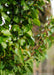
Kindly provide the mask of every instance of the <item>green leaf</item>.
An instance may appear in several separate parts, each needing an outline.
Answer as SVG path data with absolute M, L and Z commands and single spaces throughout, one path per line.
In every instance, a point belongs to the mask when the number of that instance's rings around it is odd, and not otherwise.
M 0 10 L 3 11 L 3 7 L 4 6 L 0 5 Z
M 0 36 L 0 45 L 3 41 L 3 37 Z
M 3 35 L 8 36 L 12 35 L 11 34 L 9 30 L 2 30 L 1 33 L 2 31 Z
M 30 29 L 27 33 L 31 36 L 33 36 L 33 34 L 31 30 Z
M 20 31 L 20 29 L 18 25 L 13 25 L 12 29 L 14 30 L 12 31 Z
M 0 63 L 0 69 L 1 71 L 4 67 L 2 60 Z
M 33 23 L 36 25 L 40 26 L 40 21 L 38 19 L 34 18 Z
M 51 47 L 52 43 L 51 40 L 47 39 L 48 47 Z
M 21 49 L 18 50 L 21 63 L 24 64 L 24 57 L 22 53 Z
M 20 45 L 23 46 L 25 42 L 25 39 L 21 39 L 20 41 Z
M 29 10 L 29 8 L 26 4 L 25 2 L 23 8 L 25 10 Z
M 54 26 L 51 30 L 52 33 L 54 33 Z
M 18 17 L 16 15 L 13 20 L 14 22 L 18 23 L 19 21 Z
M 6 21 L 7 20 L 9 23 L 11 19 L 10 18 L 10 17 L 3 12 L 2 11 L 2 15 Z
M 2 42 L 1 45 L 2 45 L 4 49 L 8 46 L 7 45 L 5 42 Z
M 2 20 L 0 20 L 0 24 L 2 24 Z
M 39 6 L 36 6 L 42 11 L 43 13 L 43 8 Z
M 29 51 L 24 50 L 24 51 L 26 54 L 27 55 L 29 56 L 27 57 L 31 57 L 31 55 Z
M 28 18 L 29 25 L 30 24 L 32 23 L 30 18 Z
M 48 36 L 52 35 L 52 31 L 48 31 Z

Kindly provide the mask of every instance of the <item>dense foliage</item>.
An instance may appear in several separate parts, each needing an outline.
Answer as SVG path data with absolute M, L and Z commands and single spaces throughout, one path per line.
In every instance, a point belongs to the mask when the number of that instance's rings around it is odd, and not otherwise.
M 8 73 L 10 70 L 10 73 L 13 72 L 16 74 L 14 75 L 22 75 L 28 71 L 28 69 L 32 71 L 32 69 L 31 65 L 34 59 L 37 59 L 35 60 L 40 61 L 42 57 L 44 57 L 46 53 L 46 50 L 47 46 L 51 46 L 51 41 L 52 43 L 53 36 L 50 36 L 53 34 L 54 30 L 53 26 L 54 24 L 54 20 L 51 19 L 49 22 L 41 26 L 41 23 L 39 19 L 39 11 L 43 11 L 42 5 L 43 6 L 45 4 L 44 0 L 0 0 L 0 70 L 5 70 L 7 71 L 8 69 Z M 35 36 L 34 32 L 33 27 L 36 27 L 36 31 L 37 29 L 39 30 L 35 32 L 36 34 Z M 35 25 L 37 26 L 34 26 Z

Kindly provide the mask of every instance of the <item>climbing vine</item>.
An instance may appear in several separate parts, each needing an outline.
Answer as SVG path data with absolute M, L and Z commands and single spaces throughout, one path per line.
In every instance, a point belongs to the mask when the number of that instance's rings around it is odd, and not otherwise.
M 37 62 L 38 60 L 40 63 L 41 58 L 45 56 L 46 54 L 46 49 L 51 46 L 52 41 L 53 43 L 54 36 L 53 38 L 54 28 L 54 19 L 50 19 L 46 24 L 42 24 L 42 23 L 39 18 L 40 11 L 44 12 L 43 11 L 43 5 L 45 5 L 45 4 L 44 0 L 0 0 L 0 70 L 4 70 L 10 72 L 8 73 L 14 72 L 15 74 L 16 75 L 22 75 L 27 72 L 28 69 L 32 71 L 31 63 L 32 63 L 35 58 Z M 50 0 L 46 0 L 48 1 Z M 36 28 L 36 32 L 35 30 Z

